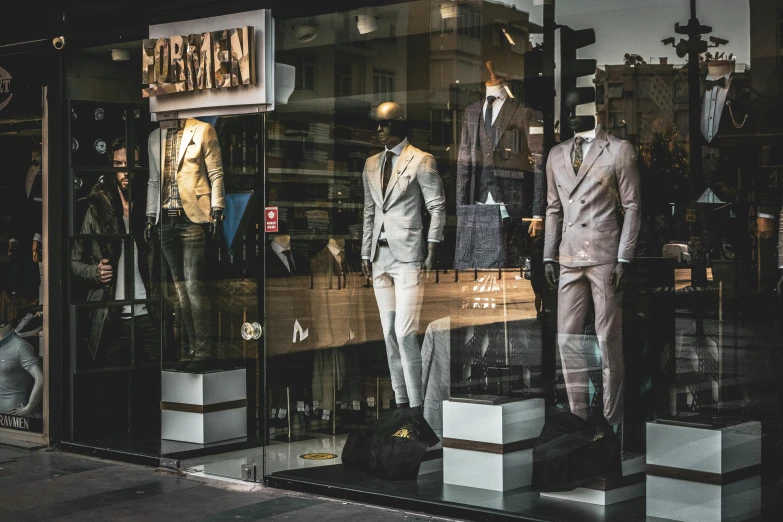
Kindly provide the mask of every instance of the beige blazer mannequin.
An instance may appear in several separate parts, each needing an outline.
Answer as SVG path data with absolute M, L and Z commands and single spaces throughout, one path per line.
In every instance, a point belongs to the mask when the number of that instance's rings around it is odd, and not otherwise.
M 178 166 L 177 183 L 183 208 L 188 219 L 195 223 L 210 223 L 212 207 L 225 208 L 222 158 L 216 131 L 212 125 L 195 119 L 187 119 L 177 155 Z M 150 171 L 148 186 L 146 215 L 156 217 L 155 222 L 159 223 L 161 202 L 160 194 L 161 174 L 164 168 L 166 140 L 166 133 L 157 128 L 148 137 L 148 148 Z

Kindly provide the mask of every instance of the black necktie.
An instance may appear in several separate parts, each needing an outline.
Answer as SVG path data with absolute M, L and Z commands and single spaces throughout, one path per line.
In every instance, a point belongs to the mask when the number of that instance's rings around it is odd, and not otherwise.
M 496 96 L 487 96 L 487 105 L 485 113 L 485 126 L 487 134 L 491 134 L 492 130 L 492 116 L 493 112 L 492 110 L 493 104 L 496 99 Z
M 705 79 L 705 89 L 710 90 L 717 86 L 724 88 L 726 87 L 726 80 L 725 76 L 724 76 L 716 80 Z
M 288 265 L 289 271 L 292 275 L 294 274 L 296 269 L 293 258 L 291 250 L 290 249 L 288 250 L 284 250 L 283 252 L 286 258 Z
M 575 138 L 575 145 L 573 163 L 574 173 L 578 174 L 580 168 L 583 162 L 583 153 L 582 144 L 586 141 L 583 137 L 579 136 Z
M 387 149 L 384 163 L 383 172 L 382 193 L 385 198 L 385 196 L 387 187 L 390 180 L 392 169 L 392 158 L 394 153 Z

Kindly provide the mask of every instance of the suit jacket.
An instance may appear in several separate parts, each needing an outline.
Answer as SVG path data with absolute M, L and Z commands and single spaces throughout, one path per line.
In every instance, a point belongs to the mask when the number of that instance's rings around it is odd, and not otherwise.
M 485 131 L 482 109 L 484 100 L 473 103 L 466 108 L 462 127 L 457 169 L 457 204 L 472 204 L 476 201 L 485 203 L 488 191 L 492 191 L 495 201 L 504 203 L 512 217 L 522 217 L 524 205 L 530 203 L 523 201 L 522 194 L 524 171 L 534 172 L 533 215 L 543 215 L 545 202 L 545 182 L 542 164 L 542 142 L 530 138 L 530 124 L 533 117 L 532 110 L 521 105 L 509 97 L 504 103 L 493 125 L 494 131 L 491 136 Z M 471 176 L 476 176 L 476 194 L 470 194 Z
M 544 259 L 556 259 L 559 249 L 559 262 L 565 266 L 574 267 L 616 263 L 618 259 L 632 260 L 640 226 L 640 179 L 633 145 L 608 134 L 600 127 L 577 175 L 574 174 L 572 159 L 574 139 L 569 139 L 551 149 L 547 163 L 548 207 L 546 213 Z M 625 212 L 624 219 L 618 210 L 618 199 Z
M 409 144 L 403 148 L 390 178 L 385 197 L 382 193 L 382 178 L 381 165 L 384 152 L 374 155 L 367 159 L 362 173 L 365 194 L 362 256 L 373 260 L 377 249 L 377 240 L 383 226 L 392 253 L 397 260 L 403 262 L 418 262 L 424 259 L 423 213 L 424 207 L 431 214 L 431 221 L 428 233 L 428 240 L 443 241 L 445 221 L 445 199 L 442 181 L 438 173 L 436 161 L 432 155 Z
M 292 277 L 296 275 L 308 275 L 309 264 L 306 258 L 301 255 L 292 249 L 292 256 L 294 261 L 295 269 L 294 273 L 290 272 L 288 268 L 283 262 L 271 246 L 271 242 L 267 242 L 266 249 L 266 277 L 271 278 Z
M 212 125 L 195 119 L 187 119 L 177 155 L 177 183 L 183 208 L 187 217 L 194 223 L 209 223 L 212 207 L 225 208 L 222 158 L 216 131 Z M 147 198 L 147 216 L 156 216 L 156 224 L 159 220 L 161 203 L 160 193 L 161 174 L 164 168 L 165 159 L 166 133 L 157 128 L 148 137 L 148 148 L 150 167 Z

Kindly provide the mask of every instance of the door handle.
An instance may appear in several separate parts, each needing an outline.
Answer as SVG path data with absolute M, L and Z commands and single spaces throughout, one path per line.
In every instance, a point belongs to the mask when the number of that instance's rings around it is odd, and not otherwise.
M 256 322 L 251 323 L 244 323 L 241 328 L 241 335 L 244 340 L 259 339 L 262 334 L 262 328 L 260 324 Z

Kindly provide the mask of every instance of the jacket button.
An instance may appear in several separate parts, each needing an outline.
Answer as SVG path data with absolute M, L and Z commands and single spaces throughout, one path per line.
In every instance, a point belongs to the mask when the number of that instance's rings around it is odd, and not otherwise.
M 568 226 L 571 227 L 573 226 L 573 223 L 568 223 Z
M 585 202 L 584 198 L 583 200 L 582 198 L 581 203 L 584 204 Z
M 384 214 L 386 214 L 387 210 L 386 212 L 386 209 L 383 209 L 382 212 Z
M 584 224 L 583 222 L 582 227 L 587 227 L 587 224 Z
M 569 200 L 568 202 L 569 204 L 573 203 L 573 200 Z

